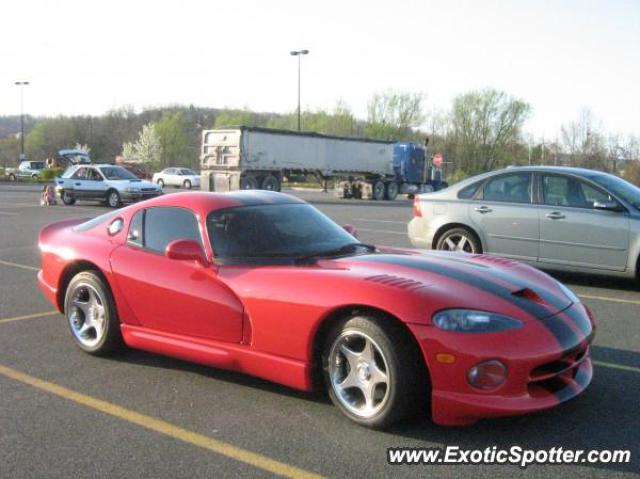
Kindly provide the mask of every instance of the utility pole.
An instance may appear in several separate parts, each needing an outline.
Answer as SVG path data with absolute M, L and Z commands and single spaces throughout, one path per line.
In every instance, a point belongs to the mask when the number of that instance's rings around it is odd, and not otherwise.
M 20 87 L 20 102 L 21 116 L 20 114 L 21 122 L 21 146 L 20 161 L 26 159 L 25 152 L 25 143 L 24 136 L 25 138 L 24 125 L 24 87 L 30 84 L 28 81 L 16 81 L 15 85 Z
M 297 117 L 297 127 L 298 131 L 301 131 L 301 56 L 309 54 L 309 50 L 305 50 L 291 51 L 290 54 L 292 56 L 297 56 L 298 62 L 298 96 Z

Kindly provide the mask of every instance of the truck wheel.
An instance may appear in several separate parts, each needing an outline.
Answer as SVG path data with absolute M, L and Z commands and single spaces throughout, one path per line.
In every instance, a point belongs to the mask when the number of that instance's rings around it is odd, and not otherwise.
M 281 188 L 280 182 L 276 176 L 272 175 L 268 175 L 263 179 L 262 184 L 262 189 L 265 190 L 280 192 Z
M 15 182 L 16 180 L 16 176 L 14 174 L 10 174 L 9 176 L 9 180 L 12 182 Z
M 398 185 L 395 181 L 392 181 L 386 184 L 385 198 L 390 201 L 393 201 L 397 199 L 398 193 L 399 188 Z
M 68 206 L 74 205 L 76 201 L 75 198 L 72 197 L 68 191 L 62 191 L 61 195 L 61 199 L 64 204 Z
M 372 200 L 380 201 L 384 199 L 385 195 L 385 186 L 384 184 L 380 179 L 373 184 Z
M 247 190 L 258 189 L 259 187 L 258 182 L 255 176 L 251 175 L 246 175 L 240 178 L 240 189 Z

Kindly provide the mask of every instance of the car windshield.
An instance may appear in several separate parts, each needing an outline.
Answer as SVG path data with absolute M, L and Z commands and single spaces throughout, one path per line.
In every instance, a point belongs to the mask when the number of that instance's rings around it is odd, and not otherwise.
M 597 174 L 588 176 L 589 179 L 600 185 L 636 208 L 636 209 L 640 210 L 640 188 L 616 176 L 607 174 Z
M 135 175 L 123 167 L 119 166 L 109 166 L 105 167 L 99 167 L 104 176 L 109 180 L 119 180 L 138 179 Z
M 270 204 L 229 208 L 213 211 L 207 216 L 207 227 L 213 250 L 217 258 L 226 259 L 294 258 L 334 251 L 357 242 L 351 235 L 314 207 L 308 204 Z M 359 252 L 355 247 L 350 253 Z

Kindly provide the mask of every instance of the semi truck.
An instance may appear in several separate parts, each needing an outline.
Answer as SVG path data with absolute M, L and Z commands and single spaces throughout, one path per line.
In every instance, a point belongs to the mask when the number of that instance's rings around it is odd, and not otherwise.
M 280 191 L 283 178 L 295 175 L 314 175 L 325 185 L 332 182 L 338 196 L 345 198 L 357 198 L 379 200 L 395 200 L 398 194 L 413 194 L 438 189 L 445 185 L 440 179 L 443 175 L 426 159 L 426 147 L 417 144 L 333 136 L 310 132 L 300 132 L 243 126 L 239 127 L 206 130 L 202 131 L 201 168 L 201 189 L 209 191 L 226 191 L 242 189 L 259 189 Z

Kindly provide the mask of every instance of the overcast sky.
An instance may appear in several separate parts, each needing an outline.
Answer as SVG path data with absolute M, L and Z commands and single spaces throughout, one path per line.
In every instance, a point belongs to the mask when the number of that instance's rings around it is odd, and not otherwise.
M 608 130 L 640 134 L 640 0 L 572 1 L 457 1 L 407 0 L 367 1 L 331 0 L 313 1 L 161 1 L 21 0 L 2 3 L 0 18 L 0 115 L 20 113 L 17 79 L 32 82 L 25 90 L 25 112 L 36 115 L 98 114 L 126 105 L 140 108 L 170 104 L 191 104 L 210 107 L 246 107 L 257 111 L 290 112 L 296 108 L 297 65 L 289 50 L 308 48 L 311 53 L 302 59 L 302 108 L 332 108 L 341 99 L 360 117 L 366 117 L 366 104 L 373 92 L 391 89 L 425 92 L 427 108 L 448 108 L 454 95 L 491 85 L 530 102 L 534 111 L 525 128 L 538 136 L 554 137 L 562 124 L 576 118 L 581 107 L 590 107 Z

